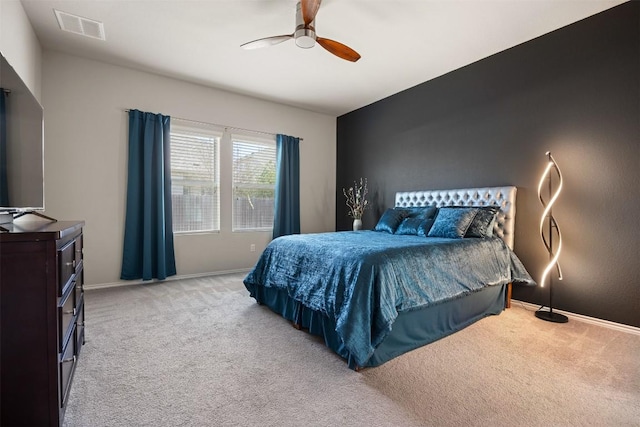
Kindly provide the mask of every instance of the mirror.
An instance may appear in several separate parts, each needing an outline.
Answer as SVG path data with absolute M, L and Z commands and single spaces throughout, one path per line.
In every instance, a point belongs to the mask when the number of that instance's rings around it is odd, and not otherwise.
M 0 54 L 0 97 L 4 98 L 0 102 L 0 213 L 44 210 L 44 180 L 43 109 L 39 103 L 4 56 Z

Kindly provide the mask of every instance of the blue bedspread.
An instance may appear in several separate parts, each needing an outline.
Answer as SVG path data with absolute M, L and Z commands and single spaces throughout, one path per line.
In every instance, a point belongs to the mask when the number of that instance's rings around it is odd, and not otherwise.
M 358 364 L 362 367 L 389 332 L 399 312 L 417 309 L 464 296 L 487 286 L 515 283 L 536 285 L 515 254 L 499 238 L 483 239 L 470 238 L 462 239 L 428 238 L 416 236 L 398 235 L 372 231 L 354 231 L 283 236 L 272 241 L 262 254 L 255 267 L 244 280 L 245 286 L 254 298 L 256 286 L 272 287 L 285 290 L 292 299 L 335 320 L 336 331 Z

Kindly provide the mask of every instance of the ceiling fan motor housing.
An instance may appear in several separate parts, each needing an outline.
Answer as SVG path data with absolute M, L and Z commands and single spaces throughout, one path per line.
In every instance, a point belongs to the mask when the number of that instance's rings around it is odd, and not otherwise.
M 304 21 L 302 14 L 301 4 L 299 1 L 296 8 L 296 29 L 294 35 L 295 44 L 299 47 L 307 49 L 312 48 L 315 44 L 316 40 L 315 25 L 315 20 L 311 22 L 306 27 Z

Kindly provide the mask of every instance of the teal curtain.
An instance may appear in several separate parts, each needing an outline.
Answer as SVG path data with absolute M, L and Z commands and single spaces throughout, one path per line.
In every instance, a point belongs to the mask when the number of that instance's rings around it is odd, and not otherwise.
M 300 234 L 300 203 L 299 180 L 299 138 L 278 134 L 276 137 L 276 173 L 275 196 L 275 208 L 274 217 L 273 238 L 279 237 L 285 235 L 296 234 Z
M 126 280 L 140 279 L 149 280 L 156 278 L 161 280 L 176 273 L 172 223 L 170 156 L 170 117 L 131 109 L 129 113 L 129 150 L 126 216 L 121 279 Z
M 6 93 L 4 89 L 0 87 L 0 207 L 9 207 L 8 181 L 7 170 L 7 144 L 6 121 Z

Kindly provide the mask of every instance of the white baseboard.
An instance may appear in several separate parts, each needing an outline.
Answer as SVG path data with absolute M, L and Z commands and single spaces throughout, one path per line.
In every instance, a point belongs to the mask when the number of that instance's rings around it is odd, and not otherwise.
M 607 328 L 640 336 L 640 328 L 614 322 L 573 313 L 555 309 L 552 311 L 554 311 L 576 320 L 587 323 L 593 324 Z M 512 299 L 512 304 L 517 303 L 528 309 L 536 311 L 540 308 L 540 306 L 526 302 Z M 542 308 L 547 308 L 546 306 Z
M 178 280 L 195 278 L 212 276 L 239 273 L 246 273 L 250 271 L 250 269 L 238 269 L 236 270 L 231 270 L 184 275 L 179 275 L 171 276 L 166 279 L 161 281 L 156 279 L 146 281 L 140 280 L 120 281 L 107 283 L 83 285 L 83 289 L 86 291 L 109 288 L 152 283 L 174 281 Z

